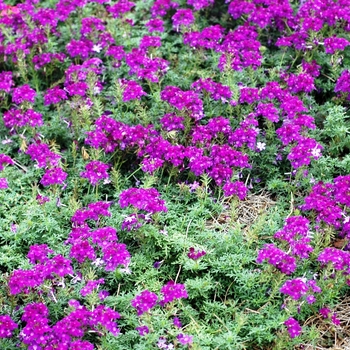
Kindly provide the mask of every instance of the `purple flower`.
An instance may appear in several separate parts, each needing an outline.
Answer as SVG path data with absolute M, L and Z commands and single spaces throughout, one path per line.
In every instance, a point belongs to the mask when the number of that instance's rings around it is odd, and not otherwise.
M 118 18 L 122 17 L 123 14 L 129 12 L 135 5 L 135 3 L 127 0 L 119 0 L 118 2 L 111 6 L 107 6 L 107 11 L 111 13 L 112 14 L 114 18 Z
M 175 27 L 177 31 L 179 31 L 179 27 L 182 26 L 187 27 L 194 23 L 195 19 L 192 10 L 188 9 L 179 9 L 172 17 L 173 23 L 173 27 Z
M 192 344 L 193 340 L 193 336 L 188 335 L 180 333 L 177 337 L 178 341 L 183 345 L 190 344 Z
M 7 189 L 8 187 L 8 183 L 6 178 L 0 178 L 0 189 Z
M 80 173 L 80 176 L 88 179 L 90 183 L 94 186 L 98 184 L 100 180 L 108 179 L 109 177 L 107 171 L 110 167 L 109 165 L 99 161 L 93 161 L 91 162 L 85 166 L 86 171 Z
M 2 90 L 8 93 L 12 90 L 11 89 L 14 84 L 13 80 L 12 79 L 12 72 L 10 71 L 4 71 L 0 73 L 0 90 Z
M 120 79 L 121 89 L 122 87 L 123 101 L 126 102 L 135 99 L 136 99 L 140 100 L 143 95 L 147 95 L 143 90 L 142 88 L 136 81 L 124 79 Z
M 37 165 L 39 168 L 43 168 L 49 165 L 53 167 L 57 166 L 58 162 L 61 157 L 61 156 L 50 151 L 48 145 L 43 143 L 37 142 L 38 143 L 31 144 L 28 148 L 26 154 L 28 154 L 31 158 L 33 160 L 37 161 Z
M 44 105 L 56 104 L 62 101 L 67 99 L 67 92 L 66 94 L 65 90 L 61 89 L 57 86 L 54 86 L 56 87 L 47 90 L 45 95 L 44 96 Z
M 4 164 L 12 164 L 10 165 L 14 164 L 14 161 L 8 156 L 4 154 L 0 154 L 0 171 L 4 170 Z
M 284 324 L 287 328 L 289 334 L 291 338 L 295 338 L 295 337 L 299 336 L 302 330 L 301 326 L 299 325 L 298 321 L 291 317 L 289 319 L 284 322 Z
M 247 195 L 248 190 L 244 183 L 240 181 L 235 181 L 237 182 L 226 182 L 224 186 L 223 187 L 225 197 L 229 197 L 230 196 L 235 195 L 241 200 L 243 200 Z
M 288 275 L 294 272 L 296 268 L 296 261 L 294 257 L 292 257 L 283 251 L 278 248 L 273 244 L 265 244 L 263 248 L 259 251 L 257 259 L 257 263 L 261 263 L 266 260 L 282 272 Z
M 158 303 L 162 306 L 166 306 L 164 305 L 170 302 L 171 302 L 176 299 L 184 298 L 188 298 L 188 295 L 184 285 L 182 284 L 177 284 L 173 281 L 169 281 L 168 283 L 161 288 L 161 293 L 164 295 L 163 299 Z
M 144 313 L 147 312 L 157 304 L 158 297 L 156 294 L 151 292 L 147 290 L 145 290 L 138 295 L 133 299 L 131 300 L 131 304 L 137 311 L 137 315 L 140 316 Z
M 18 325 L 13 321 L 9 315 L 1 315 L 0 318 L 0 338 L 10 338 L 12 337 L 12 333 L 14 329 L 18 328 Z
M 171 0 L 156 0 L 153 4 L 150 10 L 152 15 L 152 17 L 161 16 L 161 17 L 165 16 L 169 9 L 170 10 L 171 8 L 175 8 L 179 6 L 180 5 L 176 2 Z
M 187 0 L 187 4 L 193 6 L 195 10 L 199 11 L 200 10 L 203 8 L 207 7 L 215 2 L 213 1 L 215 0 Z
M 26 84 L 13 89 L 12 101 L 17 104 L 20 104 L 26 101 L 29 102 L 34 103 L 35 101 L 36 91 L 33 89 L 27 84 Z
M 160 19 L 156 18 L 157 19 L 152 19 L 148 21 L 145 25 L 150 33 L 155 32 L 164 32 L 164 21 Z
M 149 328 L 146 326 L 138 326 L 140 327 L 136 327 L 136 329 L 139 333 L 140 336 L 144 336 L 149 333 Z
M 67 173 L 62 170 L 61 168 L 57 167 L 50 169 L 47 170 L 40 181 L 40 183 L 44 186 L 48 186 L 58 184 L 62 184 L 65 180 L 67 177 Z
M 39 245 L 32 245 L 27 255 L 28 258 L 31 264 L 35 264 L 38 263 L 42 264 L 48 262 L 49 260 L 48 255 L 54 253 L 54 251 L 50 249 L 49 248 L 46 244 L 43 244 Z
M 105 264 L 106 264 L 105 269 L 107 271 L 113 271 L 120 265 L 124 265 L 122 266 L 127 267 L 129 265 L 131 256 L 127 249 L 125 244 L 115 243 L 116 242 L 112 242 L 105 245 L 107 246 L 102 247 L 102 251 L 103 255 L 102 258 Z
M 80 294 L 84 297 L 89 294 L 91 294 L 93 290 L 98 288 L 101 285 L 99 284 L 104 284 L 104 279 L 102 278 L 98 280 L 92 280 L 88 281 L 86 285 L 81 289 Z
M 295 300 L 299 300 L 302 296 L 306 294 L 309 288 L 305 282 L 300 278 L 295 279 L 286 281 L 282 287 L 280 288 L 280 292 L 284 294 L 288 294 L 290 296 Z
M 163 211 L 167 213 L 167 209 L 165 205 L 165 201 L 160 199 L 160 195 L 156 189 L 152 188 L 147 189 L 139 188 L 130 188 L 122 192 L 119 197 L 119 204 L 122 209 L 130 205 L 131 205 L 140 210 L 144 210 L 152 214 Z
M 175 327 L 180 328 L 182 327 L 182 324 L 179 318 L 178 317 L 174 317 L 173 319 L 173 323 Z
M 201 257 L 205 255 L 206 255 L 206 253 L 203 249 L 203 251 L 197 251 L 196 253 L 195 248 L 191 247 L 189 250 L 189 253 L 187 255 L 190 259 L 194 260 L 198 260 Z
M 104 301 L 110 294 L 107 290 L 101 290 L 98 294 L 99 299 L 100 301 Z
M 333 36 L 335 37 L 326 38 L 324 41 L 325 52 L 328 54 L 333 54 L 337 51 L 342 51 L 346 48 L 345 47 L 350 45 L 350 42 L 344 38 L 340 38 Z

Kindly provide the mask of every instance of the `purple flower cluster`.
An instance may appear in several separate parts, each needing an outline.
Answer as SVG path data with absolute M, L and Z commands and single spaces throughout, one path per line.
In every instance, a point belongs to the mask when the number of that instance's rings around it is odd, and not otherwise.
M 10 338 L 12 337 L 12 333 L 17 327 L 18 329 L 18 324 L 13 321 L 9 315 L 1 315 L 0 318 L 0 338 Z
M 193 48 L 197 48 L 214 49 L 218 50 L 220 46 L 220 42 L 224 36 L 225 29 L 219 25 L 214 25 L 205 28 L 200 32 L 195 31 L 187 32 L 183 34 L 183 41 L 185 45 L 188 45 Z
M 93 46 L 93 42 L 90 40 L 83 38 L 80 40 L 76 40 L 72 39 L 66 46 L 66 50 L 70 57 L 74 58 L 75 57 L 79 57 L 84 60 L 87 59 L 92 52 Z
M 42 126 L 43 124 L 42 114 L 36 112 L 32 109 L 28 109 L 24 112 L 20 109 L 11 108 L 11 109 L 5 112 L 4 111 L 3 120 L 5 126 L 10 129 L 14 129 L 27 126 L 34 127 Z
M 117 231 L 112 227 L 103 227 L 93 230 L 88 225 L 85 221 L 89 220 L 98 221 L 101 216 L 110 216 L 109 208 L 111 203 L 105 202 L 96 202 L 94 203 L 90 203 L 87 208 L 83 208 L 76 211 L 72 218 L 73 226 L 72 230 L 66 243 L 71 245 L 70 257 L 74 258 L 81 264 L 87 259 L 95 262 L 100 261 L 101 264 L 105 266 L 105 271 L 113 271 L 120 265 L 127 267 L 130 262 L 130 254 L 126 248 L 125 244 L 118 243 Z M 100 250 L 101 258 L 97 258 L 97 255 Z
M 289 295 L 292 299 L 297 300 L 306 295 L 306 301 L 310 304 L 314 303 L 316 300 L 312 293 L 320 293 L 322 292 L 321 288 L 317 286 L 314 280 L 308 280 L 301 278 L 297 278 L 295 279 L 286 281 L 280 289 L 281 293 Z
M 131 300 L 131 304 L 137 311 L 137 315 L 140 316 L 148 311 L 157 305 L 158 298 L 157 294 L 153 293 L 148 290 L 145 290 L 139 294 L 133 299 Z M 173 281 L 169 281 L 168 283 L 161 288 L 161 292 L 163 295 L 163 299 L 159 301 L 159 305 L 163 307 L 167 304 L 175 300 L 175 299 L 186 298 L 188 297 L 188 295 L 184 285 L 182 284 L 177 284 Z M 174 323 L 175 325 L 175 318 Z
M 67 56 L 63 53 L 59 53 L 55 54 L 51 53 L 41 53 L 43 54 L 35 55 L 32 60 L 32 61 L 36 70 L 38 70 L 43 67 L 47 65 L 53 61 L 57 61 L 61 63 L 63 62 L 66 57 Z
M 296 270 L 296 259 L 278 248 L 273 244 L 265 244 L 263 248 L 259 251 L 257 259 L 256 258 L 257 263 L 262 263 L 265 259 L 270 264 L 274 266 L 283 273 L 288 275 L 292 273 Z
M 90 183 L 94 186 L 95 186 L 102 180 L 108 180 L 109 176 L 107 172 L 107 171 L 110 167 L 109 165 L 99 161 L 92 161 L 85 166 L 85 171 L 80 173 L 80 177 L 87 178 Z
M 343 271 L 347 274 L 350 274 L 350 253 L 333 247 L 327 247 L 320 253 L 317 260 L 321 263 L 322 266 L 326 266 L 327 264 L 331 263 L 334 269 L 339 271 Z
M 125 59 L 126 64 L 130 67 L 129 75 L 135 74 L 140 79 L 146 79 L 154 83 L 158 83 L 160 78 L 165 74 L 169 66 L 169 62 L 162 58 L 158 57 L 150 57 L 147 55 L 147 51 L 141 41 L 141 48 L 133 48 L 130 53 L 126 54 Z M 152 44 L 149 46 L 160 46 L 160 41 L 156 39 L 151 40 L 147 38 L 148 44 Z M 155 38 L 153 37 L 147 37 L 150 38 Z
M 10 292 L 11 294 L 28 293 L 32 290 L 40 286 L 44 281 L 53 279 L 55 276 L 62 277 L 73 273 L 73 271 L 70 260 L 65 258 L 61 255 L 57 255 L 51 258 L 47 257 L 48 253 L 53 253 L 46 245 L 36 246 L 31 249 L 28 256 L 34 266 L 29 270 L 15 270 L 10 277 L 9 284 Z
M 289 318 L 289 319 L 284 322 L 284 324 L 287 328 L 289 335 L 292 338 L 294 338 L 300 335 L 302 331 L 302 329 L 300 325 L 297 320 L 292 317 Z
M 243 200 L 247 195 L 248 190 L 244 183 L 240 181 L 237 181 L 233 182 L 227 181 L 223 187 L 223 189 L 225 197 L 229 197 L 234 195 L 238 197 L 241 200 Z
M 350 176 L 340 176 L 334 179 L 334 184 L 320 182 L 313 186 L 310 194 L 304 198 L 305 204 L 301 206 L 301 210 L 314 210 L 317 214 L 316 220 L 325 222 L 327 224 L 332 226 L 337 229 L 341 229 L 344 222 L 342 219 L 344 214 L 342 207 L 342 205 L 348 205 L 349 201 L 349 195 L 348 195 L 350 188 Z M 344 224 L 343 230 L 343 234 L 346 235 L 350 233 L 346 231 L 346 227 Z
M 130 126 L 117 121 L 105 115 L 103 115 L 95 121 L 95 130 L 87 133 L 87 138 L 84 142 L 95 148 L 103 148 L 106 153 L 113 152 L 118 147 L 124 151 L 127 147 L 133 147 L 138 148 L 143 147 L 149 138 L 151 131 L 153 134 L 153 129 L 150 127 L 144 127 L 140 125 Z
M 119 197 L 119 204 L 122 209 L 131 205 L 140 210 L 143 210 L 151 214 L 158 212 L 167 212 L 167 209 L 165 205 L 165 201 L 160 198 L 160 194 L 156 189 L 152 188 L 147 189 L 139 188 L 129 188 L 121 193 Z
M 14 164 L 14 161 L 8 156 L 4 154 L 0 154 L 0 171 L 3 171 L 4 169 L 4 164 Z M 4 189 L 8 188 L 8 183 L 6 178 L 0 178 L 0 189 Z
M 62 101 L 67 99 L 67 94 L 65 90 L 61 89 L 57 86 L 54 86 L 56 87 L 47 90 L 44 96 L 44 105 L 57 104 Z
M 158 303 L 162 306 L 175 300 L 176 299 L 184 298 L 188 298 L 188 295 L 184 284 L 178 284 L 173 281 L 169 281 L 168 283 L 161 288 L 161 292 L 163 295 L 163 299 Z
M 309 220 L 301 216 L 295 216 L 287 219 L 285 225 L 282 230 L 275 233 L 274 238 L 282 240 L 287 242 L 291 250 L 291 254 L 300 258 L 301 259 L 308 259 L 309 255 L 313 250 L 312 246 L 309 244 L 311 239 L 311 233 L 309 229 Z
M 58 167 L 53 167 L 55 168 L 47 169 L 40 182 L 43 186 L 46 186 L 62 184 L 66 179 L 68 175 L 68 174 Z
M 327 37 L 324 41 L 325 52 L 328 54 L 333 54 L 337 51 L 344 51 L 345 48 L 350 45 L 350 42 L 344 38 L 332 37 L 328 38 Z
M 0 91 L 4 91 L 7 93 L 9 93 L 11 91 L 12 87 L 14 84 L 13 79 L 12 81 L 13 76 L 11 71 L 4 71 L 0 73 Z
M 62 170 L 58 165 L 61 156 L 55 153 L 51 152 L 47 144 L 37 141 L 29 146 L 26 153 L 31 157 L 31 159 L 37 161 L 37 167 L 42 168 L 46 168 L 46 171 L 42 178 L 40 182 L 43 186 L 46 186 L 64 183 L 67 177 L 67 173 Z
M 175 130 L 184 130 L 184 117 L 178 116 L 174 113 L 166 113 L 160 120 L 160 122 L 162 126 L 162 129 L 168 132 Z
M 350 73 L 348 70 L 344 70 L 341 74 L 336 83 L 334 90 L 336 92 L 344 93 L 347 94 L 347 98 L 350 99 L 350 94 L 349 96 L 350 90 Z
M 172 16 L 173 26 L 177 32 L 180 28 L 184 27 L 188 27 L 192 25 L 194 23 L 195 19 L 192 10 L 188 9 L 178 9 L 174 15 Z
M 145 290 L 142 292 L 133 299 L 131 300 L 131 304 L 137 311 L 137 315 L 140 316 L 145 313 L 147 312 L 157 304 L 158 296 L 154 293 L 151 292 L 147 290 Z
M 330 308 L 324 307 L 320 309 L 319 312 L 323 318 L 330 318 L 333 324 L 338 326 L 340 325 L 340 321 L 337 317 L 337 314 L 335 312 L 331 312 Z
M 248 22 L 258 25 L 261 29 L 273 23 L 280 29 L 284 29 L 284 20 L 291 18 L 293 14 L 293 10 L 288 1 L 270 2 L 266 2 L 262 3 L 258 1 L 251 2 L 244 0 L 240 0 L 238 1 L 230 2 L 228 9 L 228 13 L 235 19 L 237 19 L 244 15 L 247 17 Z
M 107 11 L 112 14 L 113 17 L 115 18 L 119 18 L 123 17 L 124 14 L 131 11 L 131 10 L 135 5 L 135 3 L 127 0 L 119 0 L 119 1 L 111 6 L 107 6 Z
M 140 100 L 142 96 L 146 95 L 141 86 L 136 82 L 132 80 L 122 79 L 120 80 L 121 90 L 122 88 L 123 101 L 126 102 L 131 100 L 136 99 Z
M 69 96 L 80 96 L 84 99 L 81 99 L 81 103 L 87 103 L 87 100 L 83 98 L 85 97 L 88 90 L 91 94 L 95 95 L 101 92 L 103 86 L 100 80 L 99 81 L 99 76 L 102 72 L 102 60 L 97 57 L 85 60 L 81 65 L 77 65 L 71 64 L 65 72 L 64 90 L 67 91 Z M 65 99 L 64 95 L 60 89 L 49 90 L 50 95 L 46 99 L 51 102 L 58 103 L 55 101 L 59 101 Z M 88 76 L 93 76 L 93 83 L 88 81 Z
M 148 21 L 145 25 L 150 33 L 155 32 L 160 32 L 160 33 L 164 32 L 164 21 L 158 18 L 156 18 Z
M 191 88 L 198 92 L 202 90 L 204 90 L 208 92 L 211 98 L 215 100 L 220 100 L 225 103 L 226 102 L 232 97 L 232 93 L 229 87 L 215 82 L 211 79 L 209 78 L 205 79 L 201 78 L 193 83 L 191 86 Z
M 240 26 L 226 35 L 219 49 L 219 51 L 223 53 L 219 60 L 219 69 L 222 71 L 228 68 L 239 71 L 247 67 L 251 67 L 255 69 L 261 65 L 262 56 L 259 50 L 260 46 L 260 42 L 256 40 L 258 36 L 256 28 L 252 26 L 246 25 L 244 26 Z
M 158 17 L 156 16 L 164 17 L 170 9 L 173 9 L 178 7 L 180 5 L 176 2 L 171 0 L 155 0 L 150 10 L 152 17 Z
M 111 214 L 108 210 L 111 204 L 111 202 L 93 202 L 95 203 L 90 203 L 87 208 L 78 209 L 75 213 L 71 219 L 74 228 L 75 227 L 86 226 L 86 222 L 87 220 L 91 220 L 98 221 L 101 216 L 111 216 Z
M 140 42 L 139 48 L 142 50 L 146 50 L 146 52 L 149 47 L 161 47 L 161 38 L 157 36 L 151 36 L 145 35 L 147 36 L 143 36 Z
M 28 148 L 26 153 L 30 156 L 32 160 L 36 161 L 39 168 L 43 168 L 49 166 L 53 167 L 58 165 L 59 159 L 61 158 L 58 154 L 51 152 L 48 145 L 44 143 L 38 141 L 35 143 L 31 144 Z
M 34 103 L 35 102 L 36 92 L 35 90 L 31 88 L 28 84 L 24 84 L 26 85 L 23 85 L 13 89 L 12 100 L 14 103 L 19 104 L 26 102 Z
M 161 99 L 167 102 L 174 107 L 181 111 L 183 110 L 188 111 L 190 116 L 197 121 L 201 119 L 204 115 L 203 110 L 203 103 L 199 96 L 196 92 L 190 90 L 188 91 L 184 91 L 179 88 L 175 86 L 166 86 L 164 90 L 161 93 Z
M 98 280 L 93 280 L 87 281 L 87 284 L 81 289 L 80 294 L 84 297 L 87 295 L 92 293 L 94 289 L 98 289 L 101 284 L 104 284 L 104 279 L 102 278 Z
M 195 10 L 199 11 L 200 10 L 213 4 L 214 2 L 214 0 L 187 0 L 187 4 L 193 6 Z
M 177 336 L 177 340 L 183 345 L 192 344 L 193 340 L 193 336 L 181 333 L 178 335 Z
M 197 260 L 203 256 L 207 254 L 206 253 L 204 250 L 200 251 L 201 250 L 196 251 L 194 247 L 191 247 L 189 250 L 188 254 L 187 255 L 190 259 L 195 260 Z
M 296 75 L 294 74 L 290 74 L 286 80 L 289 91 L 293 93 L 298 93 L 302 92 L 309 93 L 315 90 L 314 79 L 314 77 L 307 73 L 304 73 Z
M 120 334 L 115 320 L 121 317 L 119 313 L 103 305 L 98 305 L 92 312 L 77 302 L 69 303 L 76 309 L 52 326 L 49 325 L 50 321 L 48 317 L 49 311 L 45 304 L 39 303 L 28 304 L 24 309 L 22 321 L 26 323 L 20 334 L 21 341 L 32 349 L 50 349 L 59 348 L 63 350 L 74 349 L 93 349 L 93 345 L 89 342 L 82 339 L 89 330 L 95 331 L 103 327 L 114 335 Z

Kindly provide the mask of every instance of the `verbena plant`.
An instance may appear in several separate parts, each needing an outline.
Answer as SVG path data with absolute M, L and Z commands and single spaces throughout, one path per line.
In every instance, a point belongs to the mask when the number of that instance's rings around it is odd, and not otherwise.
M 1 217 L 0 244 L 0 349 L 215 349 L 292 349 L 301 344 L 316 345 L 320 335 L 316 327 L 303 326 L 304 321 L 319 313 L 337 328 L 342 326 L 333 309 L 347 293 L 349 282 L 350 195 L 349 114 L 350 73 L 346 68 L 350 61 L 348 36 L 350 3 L 343 1 L 322 2 L 185 0 L 126 1 L 85 0 L 29 1 L 0 3 L 0 105 L 2 120 L 0 124 Z

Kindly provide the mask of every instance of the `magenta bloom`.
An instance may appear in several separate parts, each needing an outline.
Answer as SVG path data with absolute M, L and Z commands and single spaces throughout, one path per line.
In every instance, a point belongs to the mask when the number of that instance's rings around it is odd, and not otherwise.
M 139 188 L 130 188 L 124 191 L 120 195 L 119 204 L 122 209 L 130 205 L 135 207 L 140 210 L 144 210 L 152 214 L 162 211 L 167 212 L 167 209 L 165 205 L 165 201 L 161 199 L 159 193 L 156 189 L 152 188 L 147 189 Z
M 80 177 L 87 178 L 92 185 L 97 185 L 99 181 L 110 178 L 107 172 L 107 171 L 110 167 L 109 165 L 99 161 L 93 161 L 88 164 L 85 166 L 86 171 L 80 173 Z
M 35 102 L 36 91 L 33 89 L 27 84 L 15 88 L 13 91 L 12 100 L 12 101 L 17 104 L 20 104 L 25 101 L 33 103 Z
M 174 15 L 172 18 L 173 22 L 173 26 L 177 29 L 178 32 L 179 27 L 182 26 L 187 27 L 194 23 L 195 19 L 192 10 L 188 9 L 179 9 Z
M 193 342 L 193 336 L 188 335 L 180 333 L 177 337 L 178 341 L 183 345 L 190 344 Z
M 98 288 L 101 285 L 99 284 L 104 284 L 104 279 L 102 278 L 98 280 L 92 280 L 88 281 L 86 285 L 82 288 L 80 292 L 83 297 L 84 297 L 89 294 L 91 294 L 93 290 Z
M 0 178 L 0 189 L 7 189 L 8 187 L 8 183 L 6 178 Z
M 17 328 L 18 328 L 18 325 L 13 321 L 9 315 L 3 315 L 1 316 L 0 317 L 0 338 L 8 338 L 12 337 L 12 331 Z
M 189 250 L 189 253 L 187 255 L 190 259 L 194 260 L 198 260 L 201 257 L 207 254 L 206 253 L 203 249 L 203 251 L 195 251 L 195 248 L 191 247 Z
M 164 296 L 164 298 L 158 303 L 162 306 L 163 306 L 168 303 L 174 301 L 172 300 L 183 298 L 187 298 L 188 296 L 187 292 L 185 288 L 185 285 L 181 284 L 177 284 L 173 281 L 169 281 L 166 285 L 162 287 L 161 292 Z
M 58 184 L 62 184 L 65 180 L 67 177 L 67 173 L 62 170 L 62 169 L 58 167 L 54 167 L 56 168 L 49 169 L 46 171 L 40 182 L 43 186 L 46 186 Z
M 146 326 L 138 326 L 140 327 L 136 327 L 136 329 L 139 333 L 140 336 L 144 336 L 149 333 L 149 328 Z
M 292 318 L 290 318 L 284 322 L 284 324 L 287 328 L 289 334 L 291 338 L 295 338 L 295 337 L 299 336 L 302 331 L 302 329 L 298 322 L 298 321 L 291 317 Z
M 154 293 L 151 292 L 147 290 L 146 290 L 137 295 L 132 301 L 131 299 L 131 304 L 137 311 L 138 316 L 140 316 L 144 313 L 147 312 L 153 307 L 157 304 L 158 296 Z

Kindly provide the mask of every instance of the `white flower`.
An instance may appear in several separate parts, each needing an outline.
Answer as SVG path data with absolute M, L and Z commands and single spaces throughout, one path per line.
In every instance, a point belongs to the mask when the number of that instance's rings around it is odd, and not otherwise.
M 266 144 L 262 142 L 257 142 L 256 148 L 260 151 L 264 150 L 266 148 Z
M 103 47 L 99 44 L 94 44 L 96 45 L 93 45 L 92 51 L 99 53 L 101 52 L 102 48 Z
M 321 156 L 321 149 L 316 147 L 312 149 L 311 153 L 313 157 L 317 159 L 318 158 Z

